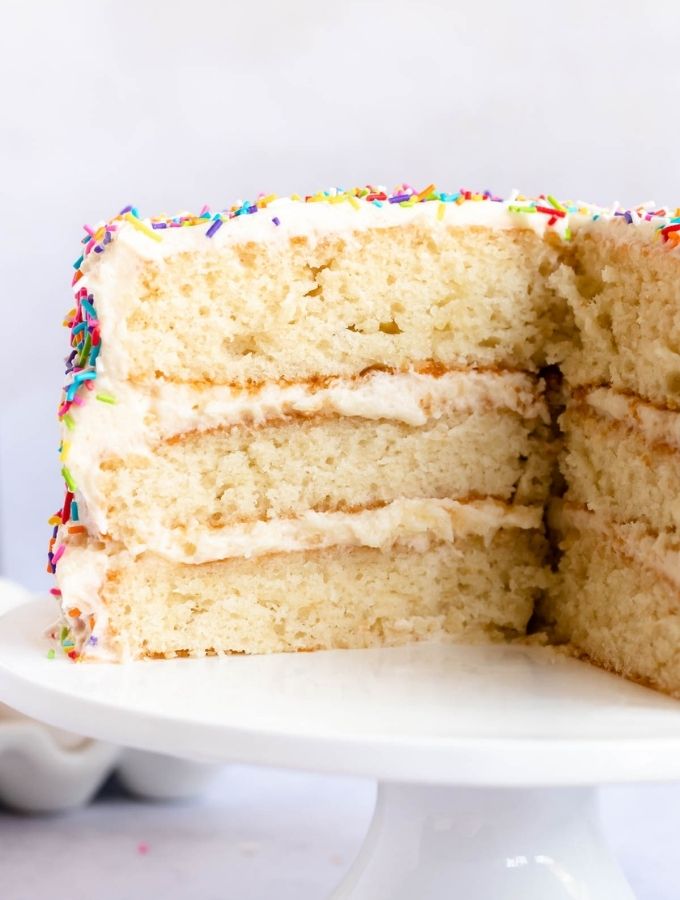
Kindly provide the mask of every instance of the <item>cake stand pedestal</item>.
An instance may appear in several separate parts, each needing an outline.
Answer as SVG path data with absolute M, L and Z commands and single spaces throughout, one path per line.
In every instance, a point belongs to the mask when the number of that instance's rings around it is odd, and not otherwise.
M 73 664 L 64 659 L 48 660 L 46 641 L 40 637 L 54 615 L 53 602 L 40 599 L 19 606 L 0 617 L 0 700 L 51 725 L 135 748 L 210 762 L 243 762 L 376 777 L 380 783 L 374 820 L 359 856 L 333 900 L 601 900 L 632 900 L 632 892 L 605 848 L 599 832 L 593 786 L 602 783 L 680 779 L 680 703 L 543 648 L 421 645 L 397 649 L 135 663 L 127 665 Z

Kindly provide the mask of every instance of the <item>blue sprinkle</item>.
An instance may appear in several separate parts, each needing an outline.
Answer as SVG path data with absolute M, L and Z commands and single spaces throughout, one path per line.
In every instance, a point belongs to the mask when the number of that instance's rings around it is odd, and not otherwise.
M 91 318 L 97 319 L 97 314 L 93 306 L 90 301 L 86 299 L 82 299 L 80 302 L 81 306 Z
M 96 372 L 81 372 L 74 375 L 74 384 L 78 384 L 85 381 L 92 380 L 96 378 Z
M 82 254 L 73 264 L 73 268 L 77 270 L 78 269 L 79 269 L 83 261 L 84 257 Z
M 75 522 L 79 521 L 78 505 L 76 501 L 72 500 L 71 503 L 71 519 Z

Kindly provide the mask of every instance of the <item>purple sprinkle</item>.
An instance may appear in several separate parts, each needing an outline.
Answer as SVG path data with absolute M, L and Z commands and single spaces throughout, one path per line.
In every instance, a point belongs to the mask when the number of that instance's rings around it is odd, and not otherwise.
M 276 216 L 272 218 L 272 222 L 277 226 L 281 225 L 280 224 L 280 221 L 278 217 Z
M 94 635 L 91 635 L 88 641 L 88 645 L 96 646 L 98 642 L 98 638 Z
M 631 211 L 626 211 L 624 214 L 625 219 L 628 224 L 632 224 L 633 222 L 633 218 L 630 212 Z
M 167 224 L 163 222 L 158 222 L 156 223 L 152 223 L 152 228 L 157 230 L 159 229 L 163 229 L 167 228 Z
M 213 222 L 209 228 L 206 232 L 206 237 L 211 238 L 216 233 L 223 224 L 223 219 L 219 218 L 215 218 Z
M 400 195 L 393 196 L 389 198 L 389 203 L 393 204 L 394 203 L 398 203 L 412 199 L 410 194 L 398 194 Z
M 103 241 L 103 245 L 107 245 L 111 242 L 112 238 L 112 236 L 111 232 L 107 229 L 104 236 Z
M 258 209 L 257 205 L 252 205 L 247 208 L 248 215 L 249 214 L 257 213 Z
M 98 245 L 94 247 L 94 251 L 95 253 L 99 253 L 103 252 L 103 247 L 99 245 Z
M 132 211 L 133 207 L 131 204 L 126 206 L 120 211 L 119 215 L 124 215 Z

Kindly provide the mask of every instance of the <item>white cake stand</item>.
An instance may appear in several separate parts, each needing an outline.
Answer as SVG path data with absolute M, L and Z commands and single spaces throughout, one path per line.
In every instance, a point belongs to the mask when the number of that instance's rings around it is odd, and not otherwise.
M 629 900 L 633 895 L 599 836 L 593 785 L 606 782 L 680 779 L 680 703 L 540 648 L 414 646 L 402 649 L 138 663 L 122 666 L 47 660 L 47 642 L 40 636 L 54 615 L 52 601 L 34 600 L 6 613 L 0 620 L 0 699 L 46 723 L 136 748 L 209 761 L 235 761 L 377 777 L 380 783 L 375 817 L 364 846 L 347 879 L 334 894 L 335 900 Z

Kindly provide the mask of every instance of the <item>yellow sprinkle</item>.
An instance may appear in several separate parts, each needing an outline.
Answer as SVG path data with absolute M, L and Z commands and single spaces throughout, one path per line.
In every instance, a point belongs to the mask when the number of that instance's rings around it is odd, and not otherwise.
M 160 235 L 140 219 L 137 218 L 129 212 L 124 215 L 124 219 L 131 224 L 138 230 L 157 242 L 161 242 L 162 239 Z
M 61 524 L 61 517 L 59 516 L 51 516 L 48 520 L 48 525 L 52 526 Z
M 438 206 L 437 213 L 437 220 L 443 220 L 446 210 L 446 203 L 440 202 Z
M 345 202 L 348 198 L 343 194 L 339 194 L 337 195 L 333 195 L 326 198 L 329 203 L 336 203 Z
M 71 443 L 68 441 L 64 441 L 60 453 L 60 458 L 64 463 L 67 459 L 70 451 Z
M 347 195 L 347 199 L 356 211 L 360 209 L 360 204 L 356 197 L 350 194 Z
M 261 208 L 266 207 L 270 203 L 276 200 L 276 194 L 271 194 L 259 199 L 256 205 Z
M 422 200 L 435 190 L 435 184 L 431 184 L 416 195 L 416 199 Z
M 289 198 L 293 201 L 297 201 L 299 202 L 301 198 L 300 195 L 296 194 L 292 194 Z

